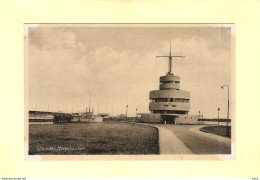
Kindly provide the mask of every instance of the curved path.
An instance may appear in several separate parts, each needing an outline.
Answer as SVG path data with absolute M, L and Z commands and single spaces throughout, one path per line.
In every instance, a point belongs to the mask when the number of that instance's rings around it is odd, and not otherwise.
M 146 125 L 158 128 L 159 138 L 159 145 L 160 155 L 173 154 L 193 154 L 193 152 L 177 137 L 172 131 L 165 127 L 168 125 L 155 124 L 143 123 L 141 124 Z
M 192 152 L 177 136 L 173 134 L 173 132 L 169 130 L 164 128 L 165 127 L 157 127 L 159 131 L 159 140 L 160 154 L 192 154 Z
M 192 154 L 190 153 L 199 154 L 231 154 L 231 139 L 208 133 L 201 132 L 200 129 L 206 125 L 183 125 L 161 124 L 145 124 L 158 128 L 159 132 L 159 138 L 160 154 Z

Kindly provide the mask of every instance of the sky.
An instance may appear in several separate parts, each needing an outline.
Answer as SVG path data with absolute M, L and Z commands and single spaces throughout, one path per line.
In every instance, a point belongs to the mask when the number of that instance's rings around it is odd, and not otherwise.
M 72 24 L 64 26 L 51 25 L 42 25 L 29 28 L 28 33 L 29 41 L 28 60 L 29 70 L 28 84 L 29 82 L 28 97 L 30 110 L 37 110 L 48 111 L 83 112 L 90 106 L 90 93 L 91 95 L 91 108 L 93 107 L 95 113 L 107 112 L 112 115 L 125 114 L 128 104 L 128 115 L 135 116 L 136 108 L 138 113 L 149 113 L 149 91 L 159 89 L 159 77 L 166 75 L 168 68 L 168 58 L 155 58 L 161 55 L 169 55 L 171 42 L 172 55 L 184 55 L 183 59 L 173 58 L 173 74 L 180 77 L 180 90 L 190 91 L 190 114 L 196 114 L 200 111 L 206 117 L 217 117 L 217 108 L 220 107 L 220 117 L 227 117 L 227 90 L 219 87 L 224 84 L 231 85 L 231 29 L 227 26 L 218 26 L 214 27 L 204 26 L 158 26 L 120 25 L 97 25 L 93 26 Z

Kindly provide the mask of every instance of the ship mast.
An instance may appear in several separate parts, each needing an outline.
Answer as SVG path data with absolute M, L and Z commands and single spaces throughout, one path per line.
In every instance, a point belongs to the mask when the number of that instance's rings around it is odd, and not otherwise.
M 90 98 L 89 109 L 89 113 L 90 115 L 91 103 L 91 94 L 90 92 Z

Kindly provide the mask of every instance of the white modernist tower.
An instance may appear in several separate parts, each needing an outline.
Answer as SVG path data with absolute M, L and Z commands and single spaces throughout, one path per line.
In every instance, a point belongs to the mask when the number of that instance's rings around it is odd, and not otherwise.
M 171 53 L 171 49 L 170 52 L 169 56 L 155 56 L 158 57 L 168 57 L 169 59 L 169 69 L 165 76 L 161 76 L 160 79 L 160 83 L 159 90 L 156 90 L 150 91 L 149 97 L 151 101 L 149 105 L 149 110 L 150 110 L 152 114 L 160 114 L 161 121 L 164 122 L 171 123 L 175 123 L 176 118 L 179 118 L 180 116 L 187 115 L 190 109 L 190 92 L 186 91 L 180 90 L 180 78 L 179 76 L 175 76 L 172 72 L 172 58 L 175 57 L 179 57 L 183 58 L 185 56 L 172 56 Z

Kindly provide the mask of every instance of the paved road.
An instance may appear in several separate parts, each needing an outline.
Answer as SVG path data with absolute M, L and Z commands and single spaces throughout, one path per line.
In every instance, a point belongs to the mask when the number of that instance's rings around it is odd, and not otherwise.
M 206 125 L 181 125 L 161 124 L 152 124 L 152 126 L 159 128 L 159 131 L 162 130 L 167 132 L 167 130 L 173 133 L 177 138 L 178 139 L 189 148 L 192 153 L 199 154 L 230 154 L 231 152 L 231 140 L 228 138 L 223 137 L 215 135 L 208 133 L 201 132 L 199 129 Z M 184 153 L 181 154 L 185 154 L 185 151 Z M 158 140 L 161 141 L 161 139 Z

